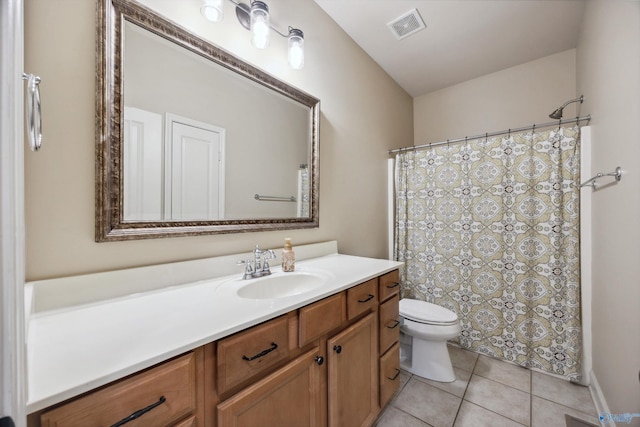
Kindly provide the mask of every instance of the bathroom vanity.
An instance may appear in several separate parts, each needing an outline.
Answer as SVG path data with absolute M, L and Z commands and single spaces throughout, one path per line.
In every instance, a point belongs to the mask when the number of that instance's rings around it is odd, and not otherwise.
M 151 425 L 156 426 L 288 426 L 370 426 L 399 386 L 399 303 L 398 262 L 340 255 L 334 242 L 297 248 L 299 259 L 294 273 L 283 273 L 276 267 L 268 277 L 243 281 L 239 273 L 166 286 L 168 270 L 177 278 L 183 269 L 196 275 L 216 265 L 224 272 L 235 256 L 117 272 L 73 278 L 65 282 L 29 284 L 32 309 L 28 324 L 29 394 L 29 426 Z M 125 287 L 114 286 L 113 296 L 99 301 L 73 291 L 76 301 L 69 307 L 60 302 L 41 305 L 34 301 L 57 286 L 69 291 L 83 282 L 130 278 L 158 278 L 164 276 L 165 285 L 126 295 Z M 135 287 L 153 286 L 138 282 Z

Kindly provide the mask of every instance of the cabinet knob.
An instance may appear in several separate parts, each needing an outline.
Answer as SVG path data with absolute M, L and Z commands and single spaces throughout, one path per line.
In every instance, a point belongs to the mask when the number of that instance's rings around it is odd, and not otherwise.
M 339 345 L 335 345 L 333 348 L 334 351 L 339 354 L 340 352 L 341 354 L 342 349 L 343 348 Z
M 324 362 L 324 358 L 321 356 L 315 356 L 314 358 L 315 362 L 319 365 L 322 365 Z

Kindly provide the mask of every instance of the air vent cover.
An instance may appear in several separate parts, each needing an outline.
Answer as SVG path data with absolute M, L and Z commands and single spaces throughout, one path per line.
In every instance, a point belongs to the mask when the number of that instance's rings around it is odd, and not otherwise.
M 426 26 L 417 9 L 413 9 L 396 19 L 386 24 L 397 39 L 403 39 L 427 27 Z

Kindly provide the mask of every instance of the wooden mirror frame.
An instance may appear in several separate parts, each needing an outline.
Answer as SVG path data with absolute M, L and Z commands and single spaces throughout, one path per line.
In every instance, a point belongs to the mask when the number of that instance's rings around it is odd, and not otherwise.
M 311 228 L 319 227 L 319 122 L 320 100 L 293 87 L 204 40 L 133 0 L 100 0 L 97 7 L 96 72 L 96 222 L 96 242 L 153 238 Z M 310 217 L 298 218 L 281 218 L 199 221 L 124 221 L 122 156 L 123 148 L 122 128 L 123 118 L 123 74 L 122 33 L 125 19 L 145 29 L 271 90 L 309 108 L 311 157 L 309 168 L 310 189 L 309 200 Z

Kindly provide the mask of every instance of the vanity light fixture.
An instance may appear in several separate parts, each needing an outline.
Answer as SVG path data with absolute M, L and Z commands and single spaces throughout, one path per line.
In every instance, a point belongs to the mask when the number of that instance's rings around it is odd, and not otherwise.
M 290 66 L 295 69 L 301 69 L 304 65 L 304 34 L 302 30 L 291 27 L 288 28 L 288 33 L 283 33 L 271 25 L 268 6 L 264 1 L 256 0 L 252 0 L 250 5 L 234 0 L 227 0 L 235 5 L 236 16 L 240 24 L 246 29 L 252 32 L 252 44 L 258 48 L 263 49 L 269 45 L 269 38 L 272 30 L 277 34 L 287 39 L 288 47 L 288 61 Z M 217 22 L 221 20 L 223 16 L 222 0 L 204 0 L 201 9 L 201 14 L 207 19 L 213 22 Z
M 204 0 L 200 9 L 201 14 L 208 20 L 212 22 L 218 22 L 222 20 L 224 15 L 223 12 L 223 0 Z
M 266 48 L 269 43 L 270 23 L 268 6 L 262 1 L 254 0 L 251 5 L 250 18 L 250 26 L 252 34 L 252 42 L 255 47 L 262 49 Z
M 299 69 L 303 68 L 304 64 L 304 35 L 301 30 L 289 27 L 288 42 L 288 60 L 291 67 L 295 69 Z

